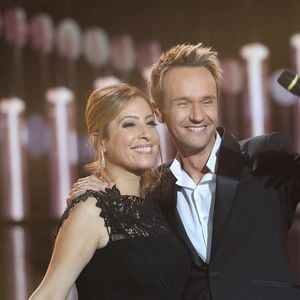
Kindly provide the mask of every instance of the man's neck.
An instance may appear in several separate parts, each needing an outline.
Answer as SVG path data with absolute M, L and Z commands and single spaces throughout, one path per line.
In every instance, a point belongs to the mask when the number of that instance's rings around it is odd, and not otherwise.
M 194 155 L 186 156 L 187 157 L 181 156 L 179 152 L 177 159 L 181 161 L 182 167 L 189 175 L 197 185 L 201 180 L 204 174 L 208 172 L 208 170 L 206 166 L 207 161 L 210 155 L 212 149 L 210 149 L 210 151 L 201 152 Z

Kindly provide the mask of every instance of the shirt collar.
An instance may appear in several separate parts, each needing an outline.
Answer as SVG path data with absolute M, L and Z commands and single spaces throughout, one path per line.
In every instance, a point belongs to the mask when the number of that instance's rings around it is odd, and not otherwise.
M 217 153 L 220 147 L 221 143 L 221 138 L 218 132 L 216 132 L 216 139 L 212 150 L 208 160 L 206 164 L 206 166 L 210 171 L 211 173 L 215 173 L 217 157 Z
M 221 145 L 221 138 L 218 132 L 216 132 L 216 139 L 213 147 L 209 157 L 207 161 L 206 166 L 209 170 L 210 173 L 215 173 L 217 157 L 217 153 Z M 173 174 L 177 180 L 177 184 L 182 181 L 182 177 L 185 172 L 186 176 L 188 174 L 182 169 L 180 161 L 176 158 L 175 158 L 172 163 L 170 167 L 170 169 Z

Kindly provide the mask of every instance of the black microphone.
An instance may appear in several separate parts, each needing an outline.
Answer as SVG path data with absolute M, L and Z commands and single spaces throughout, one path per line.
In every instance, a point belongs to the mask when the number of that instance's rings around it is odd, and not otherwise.
M 299 75 L 290 71 L 286 70 L 284 70 L 278 78 L 277 80 L 280 85 L 292 93 L 298 96 L 300 96 L 300 79 Z

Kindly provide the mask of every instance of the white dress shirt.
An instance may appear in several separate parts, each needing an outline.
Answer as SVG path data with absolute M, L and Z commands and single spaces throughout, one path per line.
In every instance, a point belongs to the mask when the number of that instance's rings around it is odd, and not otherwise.
M 206 165 L 208 171 L 202 178 L 200 182 L 197 185 L 190 176 L 182 169 L 179 161 L 175 158 L 170 167 L 171 171 L 177 180 L 175 184 L 181 187 L 177 193 L 177 210 L 188 236 L 201 259 L 208 263 L 210 259 L 211 245 L 212 241 L 213 219 L 216 184 L 216 176 L 215 171 L 217 158 L 216 154 L 220 147 L 221 142 L 221 138 L 217 132 L 216 136 L 216 140 Z

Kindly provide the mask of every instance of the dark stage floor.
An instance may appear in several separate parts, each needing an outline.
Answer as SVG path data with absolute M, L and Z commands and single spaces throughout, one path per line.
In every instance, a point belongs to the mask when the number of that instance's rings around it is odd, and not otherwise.
M 54 220 L 48 221 L 41 220 L 29 222 L 19 223 L 0 222 L 0 264 L 1 268 L 0 277 L 0 300 L 21 300 L 28 299 L 29 296 L 39 284 L 45 272 L 50 259 L 51 254 L 54 243 L 58 221 Z M 300 227 L 300 218 L 294 221 L 291 233 L 289 246 L 291 255 L 291 264 L 298 275 L 298 282 L 300 285 L 300 254 L 299 231 L 295 229 Z M 77 299 L 75 290 L 69 294 L 68 300 L 75 300 Z

